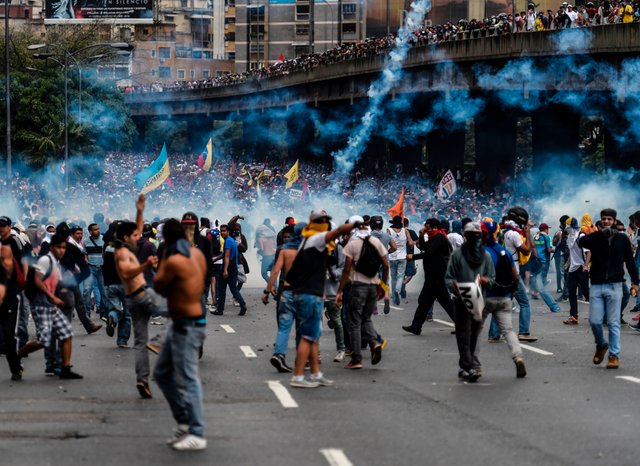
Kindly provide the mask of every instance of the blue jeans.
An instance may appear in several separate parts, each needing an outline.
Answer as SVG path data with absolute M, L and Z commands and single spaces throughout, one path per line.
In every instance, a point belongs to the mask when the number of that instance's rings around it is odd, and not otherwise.
M 529 300 L 526 292 L 526 288 L 522 276 L 520 276 L 518 288 L 514 294 L 514 297 L 518 304 L 520 308 L 519 319 L 519 334 L 525 334 L 529 333 L 530 322 L 531 318 L 531 312 Z
M 85 307 L 89 315 L 92 308 L 91 303 L 91 294 L 93 293 L 95 305 L 98 310 L 100 315 L 102 315 L 103 305 L 102 300 L 105 296 L 104 281 L 103 282 L 102 267 L 89 265 L 89 268 L 91 273 L 83 283 L 83 287 Z
M 271 271 L 275 261 L 275 255 L 270 255 L 272 256 L 262 256 L 261 269 L 261 275 L 264 280 L 268 283 L 269 279 L 269 272 Z
M 297 338 L 303 338 L 308 341 L 312 342 L 316 342 L 320 339 L 322 332 L 321 326 L 322 318 L 322 311 L 324 307 L 324 302 L 323 297 L 310 294 L 294 294 L 294 302 L 296 322 L 296 330 Z
M 293 290 L 286 290 L 281 293 L 280 301 L 277 308 L 277 314 L 278 328 L 274 350 L 274 355 L 279 354 L 285 356 L 287 352 L 289 337 L 294 320 L 295 310 L 293 303 Z
M 398 260 L 389 260 L 390 274 L 389 278 L 391 287 L 391 294 L 392 300 L 395 296 L 395 292 L 400 293 L 403 284 L 405 273 L 407 260 L 403 259 Z
M 126 345 L 130 337 L 131 332 L 132 320 L 130 312 L 124 304 L 125 302 L 125 293 L 122 285 L 110 285 L 105 288 L 104 299 L 105 311 L 107 315 L 112 317 L 117 325 L 117 345 Z
M 543 282 L 543 274 L 541 269 L 540 273 L 535 274 L 531 274 L 531 280 L 530 282 L 532 291 L 537 292 L 541 295 L 545 303 L 549 308 L 553 312 L 558 312 L 562 309 L 560 307 L 546 289 Z
M 608 326 L 609 338 L 609 354 L 615 356 L 619 356 L 620 350 L 620 309 L 622 298 L 622 282 L 618 283 L 592 284 L 591 289 L 589 305 L 589 319 L 596 344 L 600 347 L 604 347 L 607 343 L 604 338 L 603 325 L 603 321 L 606 316 Z
M 154 370 L 154 377 L 168 402 L 174 418 L 178 424 L 189 425 L 189 433 L 200 437 L 204 437 L 204 418 L 202 394 L 202 389 L 198 372 L 198 364 L 199 352 L 205 338 L 205 327 L 196 327 L 192 323 L 182 324 L 173 322 L 169 328 Z
M 546 260 L 548 261 L 542 262 L 541 272 L 540 270 L 543 285 L 545 285 L 547 281 L 547 278 L 550 266 L 550 261 Z
M 562 255 L 560 252 L 556 252 L 553 257 L 554 257 L 555 270 L 556 276 L 557 290 L 563 290 L 563 280 L 564 276 L 563 261 Z

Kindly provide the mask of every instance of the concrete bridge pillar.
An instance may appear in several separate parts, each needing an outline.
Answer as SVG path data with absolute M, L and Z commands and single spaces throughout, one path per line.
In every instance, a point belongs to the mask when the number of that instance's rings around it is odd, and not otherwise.
M 446 127 L 439 124 L 437 128 L 427 135 L 426 141 L 427 149 L 427 159 L 428 169 L 431 174 L 435 175 L 442 171 L 450 169 L 454 171 L 458 168 L 462 169 L 464 163 L 465 131 L 465 127 L 453 128 L 451 130 L 441 129 Z
M 578 146 L 580 142 L 580 115 L 568 107 L 560 105 L 552 105 L 532 113 L 532 146 L 533 168 L 536 169 L 552 163 L 560 163 L 563 167 L 580 165 L 580 154 Z
M 514 112 L 505 110 L 495 106 L 488 106 L 474 119 L 475 135 L 476 169 L 480 177 L 484 188 L 490 188 L 497 185 L 505 178 L 514 175 L 516 154 L 517 118 Z

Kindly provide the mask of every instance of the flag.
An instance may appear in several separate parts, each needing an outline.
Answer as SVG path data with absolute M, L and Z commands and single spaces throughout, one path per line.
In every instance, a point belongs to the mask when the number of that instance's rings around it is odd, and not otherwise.
M 287 181 L 286 184 L 285 189 L 288 189 L 298 180 L 299 176 L 299 164 L 297 159 L 296 161 L 289 171 L 284 175 Z
M 278 59 L 280 62 L 284 62 L 285 60 L 285 58 L 282 52 L 279 55 Z
M 163 184 L 170 174 L 170 169 L 166 145 L 164 144 L 159 157 L 148 166 L 137 174 L 134 178 L 136 185 L 143 195 L 145 194 L 163 185 Z
M 451 171 L 452 170 L 448 170 L 443 177 L 438 186 L 436 194 L 439 199 L 447 199 L 451 197 L 457 190 L 457 186 L 455 178 Z
M 212 163 L 212 138 L 210 138 L 206 146 L 206 157 L 204 163 L 203 169 L 206 173 L 210 170 Z
M 387 210 L 387 211 L 392 218 L 396 216 L 401 216 L 404 220 L 404 201 L 405 191 L 404 187 L 402 187 L 399 199 L 393 207 Z
M 60 167 L 60 171 L 62 175 L 64 175 L 66 171 L 66 166 L 65 161 L 63 161 Z

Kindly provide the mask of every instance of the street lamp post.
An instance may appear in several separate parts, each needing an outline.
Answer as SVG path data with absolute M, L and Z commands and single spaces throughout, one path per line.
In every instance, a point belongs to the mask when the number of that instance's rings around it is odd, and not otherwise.
M 11 135 L 11 113 L 10 90 L 10 47 L 9 43 L 10 39 L 9 26 L 9 6 L 10 0 L 5 0 L 5 16 L 4 20 L 5 28 L 5 91 L 6 95 L 5 99 L 6 115 L 6 142 L 7 172 L 7 178 L 10 182 L 12 178 L 12 158 Z
M 64 60 L 62 64 L 64 80 L 64 164 L 65 186 L 66 191 L 69 185 L 69 166 L 68 162 L 69 156 L 68 125 L 68 77 L 69 57 L 79 65 L 78 61 L 76 60 L 75 55 L 88 49 L 99 47 L 110 47 L 118 49 L 128 48 L 130 44 L 124 43 L 100 43 L 90 45 L 79 49 L 71 53 L 66 49 L 58 45 L 52 44 L 33 44 L 26 47 L 30 50 L 37 50 L 43 48 L 50 47 L 57 48 L 64 53 Z

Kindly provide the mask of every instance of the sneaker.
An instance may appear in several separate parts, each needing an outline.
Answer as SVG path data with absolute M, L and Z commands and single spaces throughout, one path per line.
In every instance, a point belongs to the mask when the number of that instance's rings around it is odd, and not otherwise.
M 242 307 L 241 306 L 240 311 L 238 315 L 241 316 L 245 316 L 247 311 L 247 308 L 246 307 Z
M 398 292 L 395 292 L 393 297 L 394 301 L 394 303 L 397 307 L 400 303 L 400 297 Z
M 390 302 L 386 300 L 384 302 L 384 306 L 383 310 L 384 314 L 389 314 L 390 310 Z
M 562 293 L 563 290 L 561 289 L 557 289 L 557 291 L 555 291 L 559 294 Z
M 336 355 L 333 360 L 335 362 L 343 362 L 346 354 L 345 355 L 345 351 L 338 351 Z
M 212 314 L 218 316 L 222 316 L 223 314 L 223 310 L 217 310 L 213 312 L 212 313 Z
M 621 325 L 628 325 L 628 322 L 621 317 L 620 322 Z
M 613 355 L 609 355 L 608 362 L 607 366 L 605 367 L 608 369 L 618 369 L 619 367 L 619 359 L 617 356 Z
M 458 378 L 461 379 L 467 378 L 469 375 L 470 374 L 466 371 L 462 369 L 459 369 L 458 372 Z
M 206 449 L 207 445 L 206 439 L 191 434 L 187 434 L 177 441 L 170 446 L 174 449 L 181 451 L 195 451 L 202 450 Z
M 406 299 L 407 297 L 405 285 L 403 285 L 400 293 L 400 297 L 403 299 Z
M 209 306 L 209 311 L 210 313 L 215 315 L 217 311 L 217 308 L 214 306 Z
M 634 330 L 638 332 L 640 332 L 640 323 L 638 324 L 629 324 L 629 327 Z
M 12 374 L 11 376 L 11 380 L 14 381 L 22 381 L 24 372 L 24 368 L 21 364 L 18 372 Z
M 318 381 L 305 379 L 300 380 L 296 380 L 293 376 L 290 382 L 290 386 L 296 388 L 316 388 L 320 386 L 320 384 Z
M 92 334 L 96 332 L 102 328 L 102 324 L 94 324 L 91 328 L 87 330 L 87 334 Z
M 402 329 L 406 331 L 415 335 L 420 335 L 422 330 L 416 329 L 412 326 L 402 326 Z
M 560 303 L 564 303 L 568 302 L 568 297 L 561 297 L 557 299 L 556 302 Z
M 381 361 L 382 355 L 382 345 L 380 344 L 376 344 L 371 350 L 371 361 L 372 365 L 376 365 Z
M 470 383 L 475 383 L 481 376 L 481 370 L 478 368 L 474 369 L 472 369 L 464 374 L 463 375 L 462 379 L 467 382 Z
M 362 369 L 363 367 L 363 363 L 359 361 L 357 362 L 352 360 L 343 368 L 348 369 Z
M 149 342 L 146 346 L 148 350 L 156 354 L 159 354 L 161 349 L 161 345 L 157 343 L 153 342 Z
M 491 343 L 500 343 L 502 341 L 500 336 L 496 336 L 498 337 L 488 337 L 488 342 Z
M 517 378 L 522 378 L 526 377 L 527 374 L 523 357 L 520 356 L 515 359 L 514 362 L 516 366 L 516 374 Z
M 600 347 L 596 345 L 596 351 L 594 355 L 592 360 L 594 364 L 598 365 L 602 363 L 606 354 L 608 350 L 608 345 L 604 344 L 606 345 L 602 347 Z
M 59 375 L 60 371 L 59 368 L 57 372 L 56 371 L 57 368 L 54 366 L 47 365 L 44 372 L 46 376 L 50 376 Z
M 136 387 L 142 399 L 150 399 L 152 398 L 152 394 L 149 386 L 147 382 L 137 382 Z
M 577 317 L 573 316 L 570 316 L 568 319 L 563 321 L 564 324 L 569 325 L 578 325 L 579 322 Z
M 185 424 L 179 424 L 173 431 L 172 437 L 171 437 L 166 440 L 166 444 L 170 446 L 180 440 L 187 435 L 188 435 L 188 432 L 189 426 Z
M 553 313 L 558 313 L 562 310 L 561 309 L 558 305 L 557 307 L 552 308 L 549 310 Z
M 66 366 L 61 369 L 61 371 L 59 375 L 60 379 L 65 379 L 69 380 L 76 379 L 83 379 L 83 376 L 79 374 L 72 371 L 71 370 L 71 366 Z
M 292 373 L 293 369 L 286 364 L 284 355 L 276 354 L 271 357 L 270 362 L 272 366 L 276 368 L 279 373 Z
M 633 313 L 637 312 L 640 312 L 640 304 L 637 304 L 629 311 Z
M 522 334 L 518 334 L 518 340 L 524 342 L 534 342 L 538 340 L 538 338 L 533 336 L 528 333 L 520 333 Z
M 539 294 L 535 292 L 531 292 L 531 298 L 534 300 L 539 300 L 540 298 Z
M 316 382 L 321 386 L 333 386 L 335 381 L 325 378 L 324 375 L 323 375 L 319 377 L 315 377 L 311 374 L 310 379 L 312 382 Z
M 114 319 L 111 315 L 107 317 L 106 332 L 109 337 L 113 337 L 115 333 L 115 329 L 117 324 Z
M 238 301 L 234 299 L 233 300 L 233 306 L 235 307 L 239 307 L 240 305 Z
M 117 347 L 120 349 L 127 349 L 129 348 L 127 344 L 128 343 L 117 343 Z
M 330 319 L 329 313 L 328 311 L 324 311 L 326 312 L 324 313 L 327 320 L 327 327 L 332 330 L 336 327 L 335 326 L 334 322 Z

